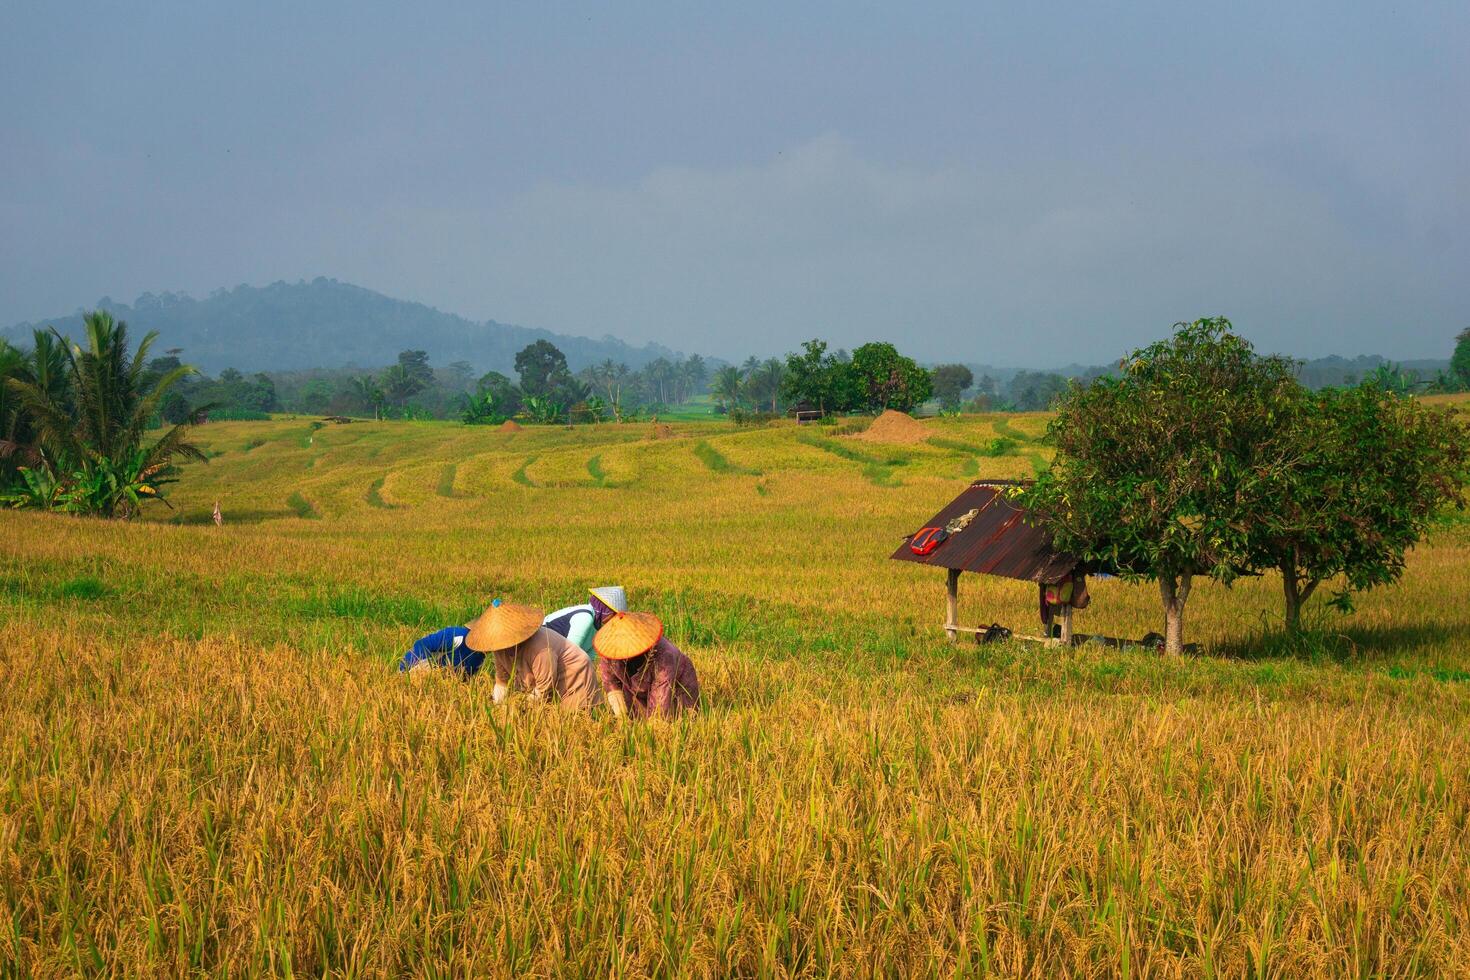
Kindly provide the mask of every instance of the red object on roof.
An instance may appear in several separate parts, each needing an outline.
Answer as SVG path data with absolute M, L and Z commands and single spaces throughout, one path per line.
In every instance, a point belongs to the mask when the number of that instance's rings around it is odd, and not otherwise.
M 1028 485 L 1023 481 L 994 480 L 975 482 L 936 515 L 923 523 L 922 527 L 941 527 L 972 509 L 979 512 L 967 527 L 952 534 L 934 550 L 924 555 L 915 554 L 910 547 L 911 534 L 890 557 L 895 560 L 1042 583 L 1057 582 L 1081 568 L 1082 563 L 1072 556 L 1055 550 L 1048 532 L 1031 524 L 1022 508 L 1004 495 L 1007 488 Z

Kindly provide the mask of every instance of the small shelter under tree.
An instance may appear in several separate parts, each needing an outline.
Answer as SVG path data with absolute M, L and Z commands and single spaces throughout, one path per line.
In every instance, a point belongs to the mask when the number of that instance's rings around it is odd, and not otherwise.
M 1048 532 L 1030 522 L 1023 508 L 1005 493 L 1011 488 L 1027 485 L 1025 480 L 977 480 L 913 534 L 909 535 L 890 558 L 947 569 L 947 611 L 945 628 L 952 643 L 960 632 L 984 634 L 987 630 L 959 626 L 958 609 L 958 580 L 964 571 L 1033 582 L 1041 588 L 1074 579 L 1089 569 L 1078 559 L 1054 549 Z M 918 554 L 911 545 L 926 532 L 961 525 L 925 554 Z M 1071 643 L 1071 605 L 1061 607 L 1061 643 Z

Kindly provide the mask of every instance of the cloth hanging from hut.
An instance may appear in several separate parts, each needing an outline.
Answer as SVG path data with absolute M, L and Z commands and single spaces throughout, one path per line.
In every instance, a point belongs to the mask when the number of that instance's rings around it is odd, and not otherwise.
M 1049 630 L 1056 615 L 1063 607 L 1068 606 L 1075 609 L 1085 609 L 1090 603 L 1090 595 L 1087 588 L 1085 575 L 1079 574 L 1075 576 L 1069 576 L 1057 583 L 1041 583 L 1039 590 L 1040 617 L 1044 627 Z
M 979 508 L 973 508 L 965 513 L 951 519 L 945 526 L 945 531 L 951 535 L 966 529 L 979 513 Z

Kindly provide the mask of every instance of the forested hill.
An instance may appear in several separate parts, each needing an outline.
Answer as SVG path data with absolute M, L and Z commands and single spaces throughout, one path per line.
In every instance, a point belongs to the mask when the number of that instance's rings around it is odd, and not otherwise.
M 609 358 L 635 368 L 673 352 L 656 345 L 634 347 L 612 337 L 597 340 L 489 321 L 477 322 L 414 302 L 398 300 L 364 288 L 326 278 L 311 281 L 279 282 L 264 287 L 240 286 L 199 299 L 182 294 L 143 294 L 131 306 L 104 298 L 97 305 L 126 321 L 136 337 L 152 329 L 160 333 L 154 351 L 182 347 L 181 359 L 211 374 L 229 366 L 245 372 L 347 366 L 373 367 L 394 362 L 400 350 L 424 349 L 436 365 L 467 360 L 478 372 L 496 370 L 512 375 L 515 353 L 538 339 L 548 339 L 564 352 L 573 371 Z M 49 326 L 76 337 L 83 315 L 78 312 L 63 317 L 16 325 L 0 332 L 0 336 L 29 347 L 32 329 Z

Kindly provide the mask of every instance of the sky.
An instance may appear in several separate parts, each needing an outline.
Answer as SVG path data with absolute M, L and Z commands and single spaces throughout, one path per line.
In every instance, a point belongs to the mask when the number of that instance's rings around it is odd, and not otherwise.
M 426 3 L 50 3 L 3 0 L 0 12 L 0 325 L 65 314 L 99 299 L 329 276 L 468 316 L 735 358 L 782 353 L 816 335 L 844 348 L 881 338 L 926 361 L 961 360 L 1008 366 L 1106 362 L 1196 316 L 1227 315 L 1259 348 L 1301 356 L 1378 353 L 1397 359 L 1447 356 L 1470 311 L 1470 4 L 1226 3 L 700 4 Z

